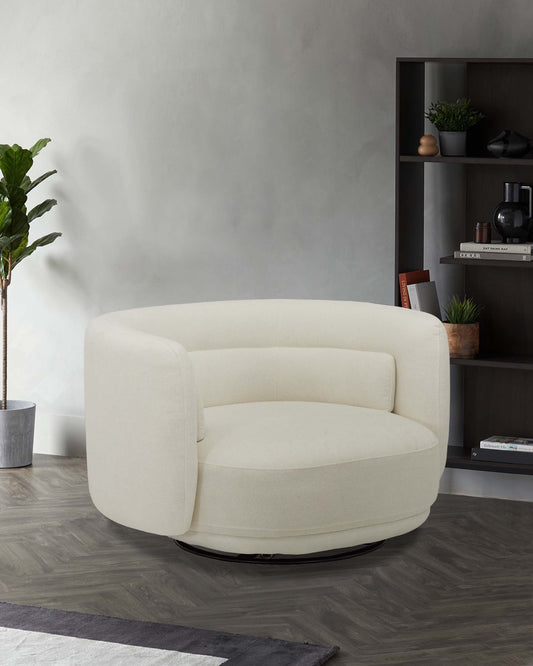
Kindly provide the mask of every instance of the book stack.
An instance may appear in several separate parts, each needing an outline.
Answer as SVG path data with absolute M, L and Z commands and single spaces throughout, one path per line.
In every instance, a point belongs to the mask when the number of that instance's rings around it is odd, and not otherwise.
M 405 308 L 411 309 L 411 305 L 408 288 L 411 285 L 415 284 L 426 283 L 430 281 L 430 277 L 429 270 L 419 270 L 415 271 L 412 271 L 399 274 L 399 281 L 401 301 L 401 306 Z
M 533 243 L 514 243 L 492 242 L 487 244 L 471 242 L 464 242 L 460 244 L 460 249 L 454 252 L 454 258 L 486 260 L 487 259 L 496 261 L 501 260 L 525 262 L 529 262 L 533 260 Z
M 471 458 L 475 460 L 511 463 L 529 464 L 533 464 L 533 439 L 495 435 L 482 440 L 479 447 L 473 447 L 471 450 Z
M 427 312 L 441 319 L 441 312 L 435 282 L 430 280 L 429 270 L 419 270 L 399 274 L 399 280 L 401 300 L 402 307 Z

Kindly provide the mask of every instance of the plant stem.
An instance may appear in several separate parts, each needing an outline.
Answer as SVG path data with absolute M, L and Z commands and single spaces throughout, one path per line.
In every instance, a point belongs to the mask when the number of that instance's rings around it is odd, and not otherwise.
M 2 410 L 7 409 L 7 283 L 5 279 L 3 279 L 1 289 L 2 321 Z
M 2 310 L 2 402 L 1 406 L 2 410 L 7 409 L 7 290 L 11 281 L 12 255 L 10 251 L 7 259 L 8 267 L 7 276 L 1 279 L 0 288 L 0 306 Z

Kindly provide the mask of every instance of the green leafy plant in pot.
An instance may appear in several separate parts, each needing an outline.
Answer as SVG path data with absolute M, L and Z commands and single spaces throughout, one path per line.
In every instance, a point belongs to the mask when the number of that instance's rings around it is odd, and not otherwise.
M 469 297 L 460 298 L 457 296 L 453 296 L 448 303 L 444 310 L 447 320 L 444 324 L 448 337 L 450 356 L 452 358 L 473 358 L 477 356 L 479 352 L 479 318 L 483 307 L 478 305 Z
M 39 139 L 30 149 L 25 149 L 16 144 L 10 145 L 0 144 L 0 169 L 2 176 L 0 180 L 0 302 L 2 313 L 2 398 L 0 406 L 0 468 L 25 466 L 32 463 L 35 414 L 35 403 L 15 400 L 7 400 L 7 322 L 8 288 L 10 286 L 14 269 L 37 249 L 53 242 L 62 233 L 56 232 L 45 235 L 30 243 L 29 238 L 30 224 L 50 210 L 58 202 L 54 199 L 47 199 L 29 210 L 26 206 L 29 193 L 47 178 L 56 173 L 56 170 L 48 171 L 32 181 L 28 174 L 38 153 L 50 142 L 49 138 Z
M 432 103 L 424 115 L 436 128 L 439 132 L 440 150 L 442 156 L 461 156 L 466 154 L 466 132 L 486 116 L 471 107 L 471 99 L 461 98 L 454 102 L 438 101 Z

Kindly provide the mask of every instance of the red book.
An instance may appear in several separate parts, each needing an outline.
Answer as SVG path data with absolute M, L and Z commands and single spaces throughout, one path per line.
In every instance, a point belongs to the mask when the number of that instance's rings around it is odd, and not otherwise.
M 415 284 L 423 282 L 429 282 L 430 280 L 429 270 L 419 270 L 399 274 L 399 280 L 401 300 L 401 306 L 407 308 L 411 309 L 407 286 L 411 284 Z

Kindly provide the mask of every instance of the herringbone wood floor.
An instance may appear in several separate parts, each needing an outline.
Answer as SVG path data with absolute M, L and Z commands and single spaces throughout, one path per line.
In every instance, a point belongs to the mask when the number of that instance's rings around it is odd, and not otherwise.
M 178 549 L 171 540 L 131 530 L 108 521 L 95 510 L 88 497 L 85 460 L 37 455 L 33 467 L 15 470 L 0 470 L 0 600 L 75 611 L 187 625 L 216 630 L 272 636 L 283 639 L 341 645 L 341 654 L 330 662 L 332 666 L 377 664 L 489 666 L 533 664 L 533 504 L 442 495 L 425 525 L 415 532 L 389 541 L 380 550 L 363 557 L 334 563 L 284 567 L 223 563 L 194 556 Z

